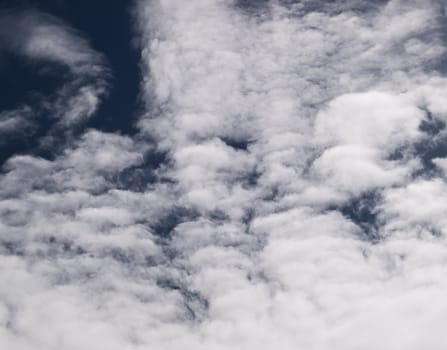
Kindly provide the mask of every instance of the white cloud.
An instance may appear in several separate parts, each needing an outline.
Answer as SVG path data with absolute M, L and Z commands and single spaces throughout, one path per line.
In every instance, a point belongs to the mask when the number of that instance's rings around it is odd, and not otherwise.
M 323 111 L 316 116 L 316 137 L 321 142 L 340 144 L 355 144 L 369 146 L 388 151 L 407 143 L 413 142 L 419 135 L 418 128 L 424 116 L 423 111 L 419 109 L 410 101 L 403 96 L 394 96 L 390 94 L 372 91 L 367 93 L 343 95 L 331 101 L 327 111 Z
M 414 150 L 430 137 L 419 127 L 429 110 L 435 119 L 444 120 L 445 78 L 435 69 L 445 51 L 437 13 L 440 2 L 394 0 L 356 11 L 352 2 L 316 6 L 309 12 L 310 3 L 267 2 L 262 10 L 242 11 L 233 0 L 141 1 L 137 4 L 144 76 L 143 92 L 148 114 L 139 120 L 140 134 L 134 138 L 90 130 L 51 161 L 23 154 L 9 159 L 0 178 L 0 276 L 7 282 L 0 287 L 0 343 L 11 349 L 70 349 L 106 347 L 112 349 L 272 349 L 396 349 L 445 349 L 442 325 L 445 318 L 446 257 L 445 224 L 445 173 L 424 173 L 422 157 Z M 92 54 L 79 37 L 71 47 L 72 31 L 56 37 L 50 24 L 34 34 L 39 38 L 26 49 L 34 56 L 48 55 L 84 72 Z M 372 241 L 348 208 L 370 192 L 378 196 L 368 209 L 378 232 Z M 138 168 L 148 179 L 139 192 L 122 186 L 119 178 Z M 158 152 L 166 152 L 166 161 L 154 171 L 144 162 L 152 151 L 151 138 L 156 139 Z M 93 111 L 98 97 L 88 85 L 70 101 L 84 100 L 86 113 Z M 76 119 L 78 104 L 74 103 L 66 120 Z M 444 158 L 433 161 L 442 170 Z
M 411 175 L 412 167 L 406 167 L 394 162 L 388 162 L 381 159 L 379 151 L 373 148 L 358 146 L 347 145 L 333 147 L 323 153 L 313 164 L 314 174 L 327 184 L 339 189 L 358 195 L 364 192 L 378 188 L 390 186 L 394 184 L 402 182 Z

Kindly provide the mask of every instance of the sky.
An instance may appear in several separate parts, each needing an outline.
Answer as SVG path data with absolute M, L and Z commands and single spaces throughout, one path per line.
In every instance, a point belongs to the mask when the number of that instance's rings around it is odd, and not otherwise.
M 447 4 L 442 0 L 325 1 L 321 0 L 115 0 L 0 0 L 0 348 L 11 350 L 145 349 L 268 350 L 447 349 L 444 325 L 447 320 L 447 128 Z

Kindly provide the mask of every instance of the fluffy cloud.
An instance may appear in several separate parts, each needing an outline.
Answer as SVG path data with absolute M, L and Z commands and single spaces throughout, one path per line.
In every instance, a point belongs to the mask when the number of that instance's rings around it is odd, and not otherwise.
M 5 163 L 0 179 L 0 274 L 6 283 L 0 288 L 0 343 L 9 349 L 37 348 L 196 349 L 343 349 L 446 348 L 442 325 L 447 304 L 443 295 L 446 286 L 445 193 L 445 160 L 439 150 L 429 170 L 421 150 L 431 138 L 440 139 L 444 135 L 439 129 L 445 122 L 445 79 L 440 71 L 445 50 L 439 1 L 332 2 L 260 1 L 258 5 L 242 1 L 210 0 L 142 0 L 137 3 L 143 73 L 142 92 L 148 109 L 139 122 L 139 134 L 132 138 L 88 129 L 52 160 L 16 154 Z M 59 62 L 83 76 L 103 76 L 103 61 L 73 31 L 54 32 L 55 21 L 41 23 L 27 30 L 21 52 L 32 57 Z M 102 89 L 87 83 L 81 93 L 70 96 L 60 125 L 65 127 L 77 119 L 79 102 L 92 114 Z M 366 230 L 360 210 L 365 211 L 374 235 Z

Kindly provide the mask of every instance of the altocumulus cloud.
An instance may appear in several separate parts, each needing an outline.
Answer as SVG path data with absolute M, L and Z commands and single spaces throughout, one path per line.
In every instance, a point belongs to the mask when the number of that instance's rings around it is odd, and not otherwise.
M 138 134 L 130 136 L 87 129 L 77 138 L 68 138 L 51 160 L 30 154 L 12 155 L 3 166 L 0 181 L 0 343 L 4 349 L 314 349 L 446 349 L 447 343 L 443 326 L 447 318 L 447 221 L 447 153 L 443 147 L 447 120 L 445 64 L 445 7 L 443 1 L 320 1 L 138 0 L 134 10 L 142 67 L 141 95 L 146 106 L 137 123 Z M 68 70 L 64 89 L 36 105 L 28 105 L 0 113 L 0 132 L 8 135 L 39 121 L 33 116 L 45 107 L 46 114 L 57 121 L 41 143 L 52 146 L 48 139 L 68 134 L 93 113 L 107 92 L 109 72 L 106 61 L 79 33 L 53 17 L 34 12 L 1 14 L 0 25 L 16 27 L 17 37 L 2 38 L 3 49 L 12 50 L 32 60 L 47 60 Z

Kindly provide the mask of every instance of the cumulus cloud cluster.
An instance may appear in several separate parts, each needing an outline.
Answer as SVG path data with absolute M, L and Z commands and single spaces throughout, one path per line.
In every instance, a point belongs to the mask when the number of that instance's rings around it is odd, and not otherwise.
M 0 179 L 0 275 L 5 283 L 0 288 L 0 344 L 7 349 L 231 349 L 446 349 L 443 326 L 447 309 L 444 293 L 447 287 L 447 249 L 446 232 L 447 156 L 443 149 L 447 118 L 445 64 L 445 11 L 443 1 L 401 0 L 327 3 L 323 1 L 141 0 L 136 3 L 143 76 L 142 94 L 148 108 L 138 121 L 139 134 L 132 137 L 86 129 L 80 139 L 71 142 L 52 160 L 16 154 L 5 163 Z M 78 75 L 79 93 L 60 95 L 65 108 L 55 108 L 61 127 L 70 128 L 79 115 L 90 115 L 105 90 L 104 80 L 91 86 L 90 77 L 104 77 L 104 60 L 79 35 L 53 19 L 34 14 L 15 49 L 34 58 L 62 63 Z M 7 116 L 0 123 L 14 129 Z

